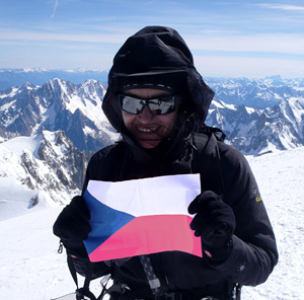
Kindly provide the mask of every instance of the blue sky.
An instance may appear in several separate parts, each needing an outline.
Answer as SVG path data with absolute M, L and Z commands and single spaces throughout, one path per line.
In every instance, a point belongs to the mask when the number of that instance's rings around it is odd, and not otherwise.
M 161 25 L 173 27 L 183 36 L 194 56 L 196 66 L 203 76 L 260 77 L 279 74 L 283 77 L 304 77 L 304 1 L 285 0 L 269 1 L 235 0 L 227 1 L 181 0 L 176 1 L 162 0 L 14 0 L 0 0 L 0 68 L 95 69 L 107 69 L 111 67 L 113 57 L 124 41 L 131 35 L 146 25 Z

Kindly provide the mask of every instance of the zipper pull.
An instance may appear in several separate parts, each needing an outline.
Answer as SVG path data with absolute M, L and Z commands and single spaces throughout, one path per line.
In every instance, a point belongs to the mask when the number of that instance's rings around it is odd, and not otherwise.
M 61 240 L 59 242 L 59 247 L 57 251 L 60 255 L 63 251 L 63 244 Z

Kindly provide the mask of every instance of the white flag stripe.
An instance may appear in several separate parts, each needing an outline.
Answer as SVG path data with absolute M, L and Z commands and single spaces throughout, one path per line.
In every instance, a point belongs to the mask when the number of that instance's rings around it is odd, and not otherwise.
M 133 180 L 114 182 L 94 181 L 90 179 L 87 189 L 92 196 L 102 203 L 112 208 L 132 215 L 136 217 L 141 216 L 153 215 L 176 214 L 188 215 L 187 209 L 192 200 L 201 192 L 199 174 L 185 174 L 181 175 L 174 175 L 157 177 Z

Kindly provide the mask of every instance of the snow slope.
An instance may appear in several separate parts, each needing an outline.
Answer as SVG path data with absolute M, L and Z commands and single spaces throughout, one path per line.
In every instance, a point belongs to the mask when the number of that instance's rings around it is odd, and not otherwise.
M 73 195 L 79 194 L 80 189 L 82 182 L 84 164 L 81 152 L 73 146 L 69 139 L 61 131 L 55 132 L 43 131 L 39 134 L 34 136 L 26 137 L 22 136 L 11 139 L 0 144 L 0 220 L 26 213 L 32 210 L 36 211 L 46 207 L 53 207 L 63 203 L 68 203 Z M 27 209 L 31 206 L 31 210 Z
M 295 299 L 304 299 L 304 223 L 303 219 L 304 207 L 303 203 L 304 195 L 304 146 L 293 150 L 270 154 L 259 157 L 249 158 L 250 164 L 257 180 L 275 232 L 280 256 L 279 263 L 266 283 L 255 288 L 244 288 L 244 299 L 274 299 L 278 300 Z
M 304 194 L 303 190 L 304 182 L 304 147 L 287 151 L 255 157 L 248 157 L 251 166 L 258 182 L 266 206 L 276 234 L 280 256 L 280 261 L 266 283 L 257 287 L 244 287 L 242 299 L 269 300 L 304 299 L 304 224 L 303 219 L 304 207 L 302 201 Z M 21 216 L 0 221 L 0 238 L 1 242 L 0 251 L 1 262 L 0 267 L 0 291 L 1 299 L 17 300 L 21 299 L 40 300 L 48 300 L 74 291 L 74 284 L 66 264 L 65 255 L 57 253 L 58 240 L 52 233 L 52 225 L 61 209 L 62 208 L 48 208 Z M 99 283 L 96 279 L 93 284 L 93 291 L 97 292 Z M 23 192 L 16 190 L 14 192 L 22 198 Z M 0 187 L 0 201 L 2 196 L 3 187 Z
M 40 192 L 35 189 L 31 189 L 24 183 L 28 175 L 29 175 L 22 165 L 21 160 L 22 153 L 28 153 L 35 160 L 38 158 L 37 151 L 41 141 L 41 136 L 37 136 L 33 137 L 21 137 L 15 138 L 0 144 L 0 206 L 1 210 L 0 215 L 0 221 L 4 219 L 21 215 L 33 210 L 34 211 L 40 210 L 46 207 L 50 207 L 55 202 L 51 200 L 48 194 L 41 191 Z M 31 205 L 31 199 L 35 199 L 39 193 L 39 205 L 34 206 L 30 211 L 29 208 Z M 38 159 L 37 162 L 40 162 L 39 167 L 39 173 L 48 172 Z

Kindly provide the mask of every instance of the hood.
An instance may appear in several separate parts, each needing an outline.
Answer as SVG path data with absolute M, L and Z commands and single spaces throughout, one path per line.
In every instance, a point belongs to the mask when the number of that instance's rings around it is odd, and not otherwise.
M 215 93 L 206 85 L 201 76 L 194 67 L 192 54 L 184 41 L 177 31 L 171 28 L 158 26 L 149 26 L 144 28 L 129 38 L 126 41 L 114 57 L 113 64 L 108 76 L 108 88 L 103 100 L 102 108 L 105 114 L 112 125 L 118 132 L 124 132 L 125 127 L 123 123 L 120 106 L 116 95 L 122 91 L 123 87 L 129 84 L 163 84 L 172 87 L 175 93 L 181 93 L 183 96 L 183 103 L 189 115 L 194 113 L 198 122 L 202 124 L 206 118 L 210 104 Z

